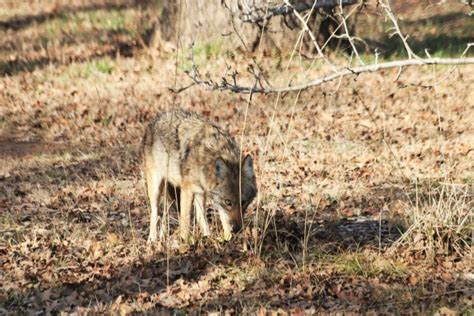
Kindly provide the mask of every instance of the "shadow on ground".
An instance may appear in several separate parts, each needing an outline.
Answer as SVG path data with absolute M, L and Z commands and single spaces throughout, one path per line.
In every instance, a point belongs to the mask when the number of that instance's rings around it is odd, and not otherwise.
M 33 24 L 39 24 L 51 19 L 66 17 L 68 14 L 82 12 L 89 12 L 99 10 L 121 10 L 146 4 L 146 1 L 126 0 L 128 1 L 90 4 L 83 6 L 67 6 L 55 9 L 51 12 L 47 12 L 38 14 L 34 14 L 14 17 L 4 21 L 0 21 L 0 30 L 10 30 L 17 31 L 27 27 Z
M 67 65 L 73 62 L 83 62 L 105 57 L 114 57 L 118 55 L 126 57 L 132 56 L 135 49 L 141 48 L 140 34 L 131 34 L 126 30 L 106 30 L 96 29 L 84 34 L 70 34 L 65 30 L 61 29 L 59 34 L 51 39 L 49 35 L 44 34 L 29 36 L 24 34 L 20 37 L 11 31 L 18 31 L 32 25 L 41 24 L 53 19 L 68 18 L 70 14 L 76 14 L 80 12 L 92 12 L 98 10 L 123 10 L 135 7 L 144 8 L 150 5 L 151 1 L 141 0 L 126 0 L 128 1 L 93 4 L 77 7 L 67 6 L 58 8 L 52 12 L 15 17 L 5 21 L 0 21 L 0 30 L 5 36 L 0 46 L 3 51 L 3 58 L 0 62 L 0 76 L 11 76 L 23 72 L 31 72 L 37 69 L 41 69 L 49 65 Z M 32 49 L 24 50 L 24 43 L 31 45 Z M 91 46 L 84 51 L 84 46 L 91 45 Z M 59 48 L 55 48 L 59 42 L 61 44 Z
M 427 18 L 412 20 L 404 20 L 400 22 L 400 26 L 405 35 L 410 34 L 407 41 L 414 53 L 423 58 L 427 57 L 426 50 L 430 55 L 439 57 L 442 56 L 446 57 L 451 56 L 456 57 L 465 52 L 468 44 L 474 42 L 474 23 L 471 17 L 463 12 L 455 12 L 446 14 L 438 14 Z M 371 51 L 378 49 L 379 53 L 386 58 L 395 57 L 407 57 L 406 51 L 403 42 L 396 36 L 389 36 L 388 34 L 377 40 L 364 38 Z M 471 50 L 467 55 L 474 54 Z M 462 29 L 459 29 L 459 25 L 462 25 Z M 362 51 L 367 47 L 361 47 Z
M 48 154 L 57 153 L 61 152 L 64 148 L 63 144 L 48 143 L 39 141 L 28 141 L 16 140 L 12 138 L 0 137 L 0 158 L 21 158 L 25 156 L 33 155 L 38 154 Z
M 139 144 L 132 144 L 128 147 L 119 148 L 90 147 L 86 147 L 82 145 L 76 145 L 56 143 L 48 143 L 40 141 L 30 141 L 26 142 L 10 140 L 4 140 L 0 142 L 3 147 L 0 153 L 0 158 L 27 158 L 33 156 L 49 155 L 61 157 L 64 155 L 69 155 L 69 162 L 64 162 L 59 160 L 50 164 L 46 163 L 40 163 L 27 168 L 20 166 L 9 171 L 11 175 L 3 180 L 3 185 L 10 187 L 21 187 L 21 185 L 26 183 L 36 186 L 58 185 L 67 186 L 76 183 L 80 183 L 85 184 L 91 181 L 96 181 L 112 175 L 115 178 L 136 173 L 139 167 Z
M 76 62 L 84 62 L 102 58 L 107 56 L 113 58 L 119 55 L 125 57 L 131 57 L 133 54 L 133 50 L 140 47 L 135 41 L 123 40 L 119 39 L 113 40 L 112 32 L 107 32 L 111 35 L 107 37 L 112 39 L 103 44 L 101 48 L 82 55 L 72 54 L 67 57 L 59 56 L 27 57 L 24 56 L 16 57 L 12 60 L 0 60 L 0 77 L 5 76 L 11 76 L 23 72 L 31 72 L 37 69 L 41 69 L 49 65 L 67 65 Z M 90 40 L 91 43 L 97 39 L 91 37 Z
M 243 235 L 217 248 L 211 244 L 207 246 L 205 240 L 198 249 L 193 248 L 181 253 L 173 250 L 168 256 L 161 251 L 146 259 L 140 255 L 122 266 L 105 261 L 83 262 L 58 268 L 53 272 L 63 276 L 50 283 L 42 279 L 40 271 L 25 271 L 25 281 L 33 286 L 29 289 L 3 292 L 0 304 L 5 312 L 36 313 L 57 313 L 63 311 L 70 312 L 78 308 L 94 308 L 107 311 L 113 303 L 127 303 L 129 307 L 138 311 L 159 312 L 175 312 L 177 308 L 183 308 L 190 312 L 233 310 L 237 312 L 265 306 L 270 309 L 300 308 L 330 311 L 342 310 L 360 312 L 375 310 L 397 312 L 398 308 L 405 307 L 422 312 L 431 311 L 435 305 L 442 304 L 452 305 L 467 295 L 468 281 L 460 279 L 449 282 L 430 280 L 420 284 L 407 285 L 406 276 L 390 277 L 379 276 L 387 283 L 380 285 L 372 279 L 359 275 L 348 276 L 334 271 L 320 275 L 302 274 L 300 269 L 292 266 L 296 257 L 301 255 L 305 233 L 304 220 L 277 213 L 262 248 L 262 256 L 258 258 L 251 252 L 242 251 Z M 129 159 L 137 153 L 133 148 L 111 148 L 90 149 L 88 158 L 63 164 L 49 164 L 24 170 L 12 170 L 13 175 L 0 180 L 0 189 L 8 188 L 9 195 L 1 202 L 6 206 L 2 216 L 10 212 L 24 185 L 49 187 L 82 184 L 108 177 L 116 179 L 137 174 L 138 161 Z M 355 254 L 366 248 L 385 250 L 400 236 L 399 226 L 389 220 L 377 221 L 365 216 L 343 219 L 316 220 L 309 232 L 309 249 L 316 245 L 328 255 L 335 256 L 342 253 Z M 46 228 L 54 218 L 63 224 L 66 236 L 69 229 L 93 230 L 98 239 L 102 239 L 111 232 L 125 237 L 121 242 L 124 248 L 134 247 L 130 233 L 117 228 L 120 218 L 109 217 L 107 226 L 95 227 L 94 216 L 86 220 L 79 218 L 81 214 L 67 209 L 71 205 L 67 200 L 47 206 L 49 214 L 41 214 L 41 208 L 37 211 L 35 201 L 30 201 L 29 207 L 35 210 L 27 220 Z M 219 278 L 207 276 L 216 268 L 238 267 L 243 263 L 251 266 L 255 261 L 264 267 L 262 274 L 246 283 L 244 288 L 222 291 Z M 0 255 L 8 260 L 41 260 L 37 254 L 48 249 L 35 250 L 30 257 L 21 258 L 22 254 L 9 252 L 7 247 L 0 248 Z M 78 257 L 76 246 L 70 245 L 61 250 L 53 247 L 53 256 L 59 255 L 63 258 Z M 147 231 L 147 215 L 144 211 L 141 218 L 132 218 L 134 227 L 139 231 Z M 74 209 L 86 209 L 94 201 L 87 200 L 73 201 Z M 33 147 L 29 151 L 23 148 L 19 151 L 22 157 L 38 154 L 38 149 Z M 17 234 L 13 240 L 21 240 L 30 233 L 28 228 Z M 322 212 L 333 212 L 334 204 L 329 204 Z M 287 270 L 277 266 L 282 262 L 288 266 Z M 128 211 L 119 205 L 118 212 L 124 213 Z M 6 153 L 11 156 L 19 150 L 11 150 Z M 356 197 L 352 204 L 360 204 L 360 199 Z M 183 286 L 187 288 L 191 294 L 183 293 Z M 207 287 L 200 289 L 202 279 Z M 39 269 L 41 262 L 33 263 Z M 193 296 L 193 291 L 199 292 L 199 296 Z M 102 211 L 90 209 L 90 213 Z M 142 240 L 141 252 L 145 249 Z M 29 212 L 25 208 L 23 216 Z
M 423 58 L 427 58 L 427 52 L 434 57 L 460 57 L 466 50 L 468 43 L 472 43 L 474 40 L 474 36 L 468 37 L 463 37 L 444 35 L 430 35 L 420 39 L 416 39 L 410 38 L 408 41 L 413 52 L 417 55 Z M 367 38 L 366 41 L 372 50 L 378 49 L 385 58 L 398 57 L 407 57 L 405 48 L 401 40 L 395 38 L 391 38 L 387 36 L 376 42 Z
M 198 280 L 200 276 L 206 273 L 209 266 L 222 264 L 221 259 L 207 255 L 197 256 L 190 252 L 182 255 L 175 254 L 167 260 L 165 255 L 161 255 L 150 261 L 141 261 L 129 266 L 111 268 L 106 272 L 111 275 L 107 277 L 101 276 L 91 277 L 87 280 L 75 282 L 62 282 L 55 286 L 40 287 L 30 291 L 11 293 L 0 305 L 8 312 L 19 312 L 56 313 L 62 311 L 71 311 L 77 308 L 92 308 L 96 307 L 100 310 L 119 300 L 123 302 L 133 301 L 148 309 L 152 307 L 157 311 L 167 310 L 168 308 L 151 303 L 152 299 L 167 291 L 167 282 L 171 286 L 179 280 L 179 282 L 193 282 Z M 95 267 L 99 271 L 102 267 Z
M 391 285 L 378 286 L 361 278 L 348 278 L 341 276 L 334 276 L 323 280 L 314 280 L 310 282 L 313 286 L 303 287 L 299 295 L 292 294 L 292 287 L 286 289 L 274 288 L 261 289 L 254 291 L 245 291 L 236 295 L 222 296 L 217 299 L 208 302 L 196 309 L 200 311 L 218 311 L 222 312 L 231 310 L 239 312 L 250 311 L 254 312 L 263 310 L 267 312 L 286 310 L 301 311 L 303 310 L 310 314 L 319 313 L 341 313 L 399 314 L 407 312 L 417 314 L 435 314 L 441 307 L 453 313 L 460 308 L 459 301 L 468 302 L 472 291 L 472 281 L 460 279 L 455 282 L 446 282 L 431 279 L 422 284 L 416 286 L 405 284 L 406 282 L 398 280 Z M 463 311 L 469 313 L 469 308 L 465 307 Z M 298 284 L 293 284 L 297 288 Z

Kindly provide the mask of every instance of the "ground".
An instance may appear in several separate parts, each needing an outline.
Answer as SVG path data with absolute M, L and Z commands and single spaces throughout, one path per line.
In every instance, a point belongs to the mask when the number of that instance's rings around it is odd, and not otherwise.
M 115 312 L 264 312 L 444 313 L 472 313 L 474 278 L 472 267 L 472 221 L 474 162 L 474 66 L 407 68 L 399 78 L 397 69 L 350 78 L 294 94 L 249 96 L 208 90 L 195 86 L 177 94 L 169 88 L 189 85 L 189 78 L 181 71 L 189 68 L 189 60 L 181 58 L 176 68 L 174 52 L 151 53 L 143 45 L 144 29 L 148 28 L 150 12 L 133 1 L 72 1 L 28 2 L 4 1 L 0 8 L 0 313 Z M 247 212 L 245 230 L 227 243 L 219 239 L 220 226 L 212 224 L 213 236 L 185 247 L 147 245 L 148 209 L 141 171 L 140 142 L 147 123 L 159 112 L 177 106 L 200 113 L 226 129 L 255 160 L 259 194 Z M 462 10 L 444 13 L 437 6 L 435 14 L 417 19 L 408 16 L 404 22 L 421 46 L 427 40 L 438 57 L 463 52 L 461 45 L 473 40 L 472 18 Z M 257 57 L 271 75 L 297 73 L 310 64 L 306 60 L 285 65 L 286 57 L 233 56 L 232 64 L 243 69 Z M 225 68 L 223 48 L 210 45 L 198 49 L 199 66 L 215 75 Z M 457 16 L 455 30 L 465 27 L 460 35 L 443 33 L 453 23 L 450 16 Z M 304 76 L 316 75 L 324 67 L 309 67 Z M 420 35 L 414 22 L 432 37 L 430 41 Z M 172 220 L 171 240 L 178 240 Z M 290 77 L 274 76 L 285 81 Z

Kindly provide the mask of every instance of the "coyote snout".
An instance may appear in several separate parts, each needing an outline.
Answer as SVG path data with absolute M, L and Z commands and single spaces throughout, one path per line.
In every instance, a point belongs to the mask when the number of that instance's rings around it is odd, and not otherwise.
M 144 168 L 148 194 L 151 209 L 149 242 L 157 240 L 158 211 L 157 207 L 159 199 L 167 185 L 179 190 L 180 228 L 180 236 L 184 239 L 188 238 L 191 219 L 191 212 L 194 206 L 196 220 L 201 230 L 202 234 L 206 236 L 210 234 L 205 212 L 206 199 L 210 201 L 212 206 L 219 214 L 222 224 L 225 238 L 230 240 L 232 233 L 238 232 L 243 227 L 243 214 L 256 195 L 257 191 L 252 157 L 248 155 L 242 158 L 239 148 L 231 137 L 217 126 L 207 121 L 200 116 L 179 110 L 160 114 L 148 127 L 143 141 Z

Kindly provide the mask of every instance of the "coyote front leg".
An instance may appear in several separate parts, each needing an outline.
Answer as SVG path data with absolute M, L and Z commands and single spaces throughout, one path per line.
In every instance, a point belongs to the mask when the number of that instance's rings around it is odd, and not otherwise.
M 210 232 L 206 217 L 205 210 L 205 200 L 203 194 L 198 193 L 194 195 L 194 206 L 196 214 L 196 218 L 201 230 L 202 235 L 206 237 L 210 235 Z
M 224 239 L 226 240 L 230 240 L 232 237 L 232 227 L 229 222 L 229 217 L 224 209 L 225 208 L 220 207 L 219 206 L 218 211 L 223 228 L 224 234 Z
M 183 184 L 181 187 L 180 216 L 180 237 L 185 241 L 187 241 L 190 229 L 191 219 L 191 212 L 193 201 L 193 193 L 190 185 Z

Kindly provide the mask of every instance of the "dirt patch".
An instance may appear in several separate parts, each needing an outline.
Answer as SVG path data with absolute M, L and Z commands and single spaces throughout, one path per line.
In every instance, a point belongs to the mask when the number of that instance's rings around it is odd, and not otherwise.
M 39 141 L 22 141 L 9 138 L 0 137 L 0 157 L 26 157 L 38 155 L 45 154 L 59 153 L 66 148 L 65 144 L 43 142 Z

